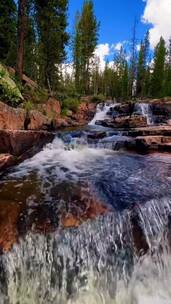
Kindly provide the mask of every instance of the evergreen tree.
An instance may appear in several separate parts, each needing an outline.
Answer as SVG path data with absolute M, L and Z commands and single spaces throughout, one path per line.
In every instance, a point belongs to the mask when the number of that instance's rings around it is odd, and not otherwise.
M 51 91 L 56 90 L 59 84 L 59 77 L 60 79 L 59 70 L 59 66 L 64 60 L 66 56 L 65 50 L 65 46 L 67 45 L 69 37 L 66 31 L 67 23 L 67 16 L 68 0 L 35 0 L 36 6 L 36 12 L 38 28 L 39 48 L 39 68 L 40 72 L 39 76 L 40 78 L 40 82 L 45 86 Z
M 171 96 L 171 38 L 169 41 L 168 55 L 166 67 L 165 76 L 165 88 L 164 90 L 165 96 Z
M 161 36 L 160 40 L 155 49 L 154 60 L 154 68 L 152 77 L 151 92 L 153 97 L 161 97 L 163 94 L 165 70 L 166 49 L 165 42 L 163 38 Z
M 141 46 L 140 48 L 138 61 L 137 74 L 137 96 L 143 97 L 145 94 L 145 81 L 147 74 L 148 63 L 149 47 L 149 32 L 147 32 L 146 36 L 143 42 L 141 42 Z
M 18 5 L 18 39 L 17 52 L 17 56 L 16 69 L 17 75 L 22 82 L 24 63 L 24 45 L 26 36 L 27 24 L 27 0 L 19 0 Z
M 137 70 L 137 40 L 136 35 L 137 21 L 135 20 L 132 33 L 131 46 L 131 56 L 130 61 L 129 78 L 129 93 L 130 97 L 134 97 L 135 95 L 135 85 Z
M 0 3 L 0 60 L 7 64 L 14 64 L 14 61 L 16 57 L 16 11 L 17 13 L 16 6 L 14 0 L 1 0 Z
M 34 80 L 38 82 L 38 75 L 39 71 L 38 66 L 38 54 L 39 56 L 38 50 L 37 31 L 36 14 L 35 9 L 35 5 L 34 0 L 27 0 L 27 25 L 25 41 L 24 58 L 24 73 Z
M 122 79 L 122 96 L 121 96 L 123 100 L 127 100 L 129 95 L 129 90 L 128 92 L 129 84 L 129 75 L 128 64 L 126 60 L 125 59 L 124 66 L 124 67 Z
M 94 51 L 97 44 L 99 24 L 98 23 L 96 17 L 94 13 L 94 6 L 92 0 L 86 0 L 83 5 L 83 7 L 81 15 L 77 17 L 75 30 L 73 51 L 74 55 L 75 78 L 76 86 L 79 87 L 82 93 L 88 93 L 90 84 L 90 66 Z

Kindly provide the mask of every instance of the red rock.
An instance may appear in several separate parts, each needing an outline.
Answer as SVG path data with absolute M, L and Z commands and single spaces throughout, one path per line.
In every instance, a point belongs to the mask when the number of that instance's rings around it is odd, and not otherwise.
M 56 120 L 55 118 L 54 125 L 55 123 L 55 128 L 66 127 L 70 126 L 69 125 L 69 120 L 66 118 L 57 118 Z
M 61 113 L 61 106 L 59 101 L 52 97 L 50 97 L 47 102 L 41 105 L 39 105 L 39 107 L 40 111 L 44 110 L 42 111 L 47 115 L 49 119 L 55 119 L 59 117 Z
M 146 153 L 155 151 L 170 152 L 171 150 L 171 137 L 156 135 L 158 136 L 139 136 L 134 139 L 134 140 L 127 143 L 127 148 L 141 153 Z
M 50 121 L 47 116 L 43 115 L 41 112 L 34 110 L 32 112 L 31 110 L 29 114 L 30 120 L 30 124 L 28 125 L 28 129 L 31 130 L 43 130 L 48 128 L 48 125 L 50 125 Z
M 45 131 L 20 131 L 0 130 L 0 153 L 9 153 L 15 156 L 19 156 L 21 155 L 30 149 L 35 147 L 35 149 L 39 149 L 40 146 L 41 148 L 44 144 L 49 142 L 53 140 L 54 136 L 53 134 Z
M 14 243 L 18 242 L 18 236 L 17 223 L 21 209 L 22 209 L 22 205 L 15 202 L 5 201 L 0 200 L 0 249 L 6 252 L 9 251 L 12 247 Z
M 129 116 L 120 116 L 110 120 L 98 121 L 95 123 L 106 127 L 119 128 L 127 129 L 132 128 L 143 127 L 147 126 L 147 121 L 146 117 L 145 117 L 138 115 L 132 115 L 131 117 Z
M 15 162 L 15 157 L 10 154 L 0 154 L 0 170 L 3 170 L 15 164 L 16 160 Z
M 25 112 L 23 109 L 19 108 L 13 108 L 9 106 L 4 103 L 0 102 L 0 129 L 6 129 L 13 130 L 24 129 Z
M 75 121 L 80 125 L 84 125 L 88 123 L 93 117 L 96 111 L 96 104 L 92 103 L 84 102 L 82 102 L 79 107 L 78 111 L 71 116 L 71 119 Z

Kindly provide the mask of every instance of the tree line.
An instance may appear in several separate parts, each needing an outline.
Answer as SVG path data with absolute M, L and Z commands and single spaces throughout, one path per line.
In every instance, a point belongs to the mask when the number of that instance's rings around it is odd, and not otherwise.
M 120 51 L 116 51 L 112 62 L 106 62 L 105 68 L 101 70 L 99 59 L 95 54 L 95 50 L 98 43 L 99 29 L 100 25 L 95 14 L 93 0 L 85 0 L 81 12 L 76 13 L 74 29 L 72 36 L 67 32 L 68 18 L 68 0 L 18 0 L 17 4 L 14 0 L 0 0 L 0 61 L 6 65 L 15 67 L 17 77 L 22 81 L 23 72 L 34 80 L 42 87 L 47 89 L 50 94 L 54 94 L 63 91 L 72 96 L 80 95 L 101 95 L 122 100 L 137 98 L 171 96 L 171 40 L 167 46 L 162 36 L 153 53 L 150 51 L 149 35 L 149 31 L 140 44 L 139 50 L 137 50 L 136 29 L 136 25 L 134 26 L 132 38 L 129 51 L 121 47 Z M 72 56 L 71 64 L 72 68 L 70 73 L 64 71 L 65 62 L 67 58 L 67 48 Z

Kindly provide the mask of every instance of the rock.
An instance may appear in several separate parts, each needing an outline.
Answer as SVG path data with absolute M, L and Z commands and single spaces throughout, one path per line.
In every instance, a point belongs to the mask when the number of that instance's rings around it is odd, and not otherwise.
M 76 121 L 78 124 L 79 125 L 84 125 L 88 123 L 93 118 L 96 111 L 96 104 L 92 103 L 81 102 L 81 103 L 77 112 L 78 113 L 73 113 L 73 115 L 69 117 L 71 117 L 71 119 L 70 123 L 72 124 L 72 121 Z
M 123 131 L 123 135 L 135 137 L 140 136 L 158 136 L 156 135 L 163 136 L 171 136 L 171 126 L 167 125 L 165 126 L 153 126 L 140 128 L 136 128 L 131 130 L 126 131 L 125 134 Z
M 146 153 L 154 151 L 164 151 L 168 152 L 171 151 L 171 137 L 159 136 L 159 135 L 157 136 L 141 136 L 137 137 L 133 140 L 127 143 L 127 149 L 133 150 L 140 153 Z
M 33 110 L 29 112 L 30 123 L 28 125 L 28 129 L 31 130 L 47 130 L 51 124 L 51 120 L 49 119 L 48 118 L 48 117 L 44 115 L 40 112 L 35 110 Z
M 120 116 L 113 119 L 101 121 L 97 121 L 96 123 L 97 125 L 101 125 L 105 127 L 120 128 L 126 129 L 139 127 L 143 127 L 147 126 L 147 121 L 146 117 L 145 117 L 138 115 L 137 115 L 130 116 Z
M 20 131 L 0 130 L 0 153 L 9 153 L 13 155 L 14 156 L 20 156 L 25 153 L 29 150 L 32 149 L 33 153 L 39 150 L 43 147 L 43 145 L 53 140 L 54 136 L 53 134 L 45 131 Z
M 20 108 L 14 108 L 9 106 L 4 103 L 0 102 L 0 129 L 17 130 L 24 130 L 25 126 L 25 121 L 26 117 L 29 117 L 29 120 L 27 128 L 31 130 L 41 130 L 48 129 L 51 123 L 51 121 L 39 111 L 35 110 L 30 111 L 27 116 L 25 110 Z
M 101 131 L 97 132 L 98 131 L 91 133 L 90 132 L 87 136 L 87 138 L 90 139 L 97 140 L 98 139 L 102 139 L 106 137 L 106 132 Z
M 21 212 L 22 208 L 21 204 L 17 204 L 16 202 L 7 201 L 3 200 L 0 199 L 0 248 L 3 253 L 3 251 L 5 252 L 9 251 L 12 247 L 14 243 L 18 242 L 18 235 L 17 224 L 20 212 Z
M 54 120 L 54 125 L 55 129 L 65 127 L 69 127 L 69 123 L 67 118 L 58 118 Z
M 38 106 L 38 108 L 41 112 L 45 113 L 48 118 L 52 120 L 52 119 L 56 119 L 60 116 L 61 112 L 61 106 L 59 101 L 52 97 L 50 97 L 47 102 L 43 104 Z
M 125 115 L 129 115 L 130 109 L 129 104 L 127 103 L 123 104 L 119 104 L 115 106 L 113 110 L 117 112 L 119 113 L 117 114 Z
M 16 162 L 16 160 L 14 156 L 10 154 L 0 154 L 0 171 L 5 169 L 15 164 Z
M 19 108 L 13 108 L 9 106 L 4 103 L 0 102 L 0 129 L 19 130 L 25 129 L 24 128 L 25 112 L 23 109 Z

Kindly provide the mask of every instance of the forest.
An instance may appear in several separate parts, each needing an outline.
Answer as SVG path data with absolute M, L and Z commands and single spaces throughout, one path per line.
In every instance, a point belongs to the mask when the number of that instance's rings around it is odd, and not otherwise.
M 67 104 L 76 103 L 80 96 L 91 95 L 94 100 L 99 100 L 109 98 L 118 100 L 123 102 L 131 99 L 158 98 L 166 96 L 171 96 L 171 39 L 167 45 L 162 36 L 154 50 L 150 50 L 149 33 L 148 31 L 137 49 L 136 25 L 136 21 L 133 27 L 131 37 L 127 49 L 122 48 L 115 52 L 112 63 L 107 61 L 104 69 L 100 69 L 99 59 L 95 52 L 98 42 L 100 24 L 95 14 L 93 0 L 85 0 L 81 11 L 76 11 L 74 26 L 71 34 L 67 31 L 68 21 L 68 0 L 49 0 L 45 1 L 39 0 L 20 0 L 16 2 L 13 0 L 1 0 L 0 5 L 0 23 L 0 62 L 4 65 L 15 69 L 15 79 L 21 91 L 26 90 L 22 88 L 23 74 L 25 74 L 38 84 L 39 88 L 41 88 L 50 95 L 59 98 L 67 108 Z M 9 88 L 0 84 L 0 95 L 2 100 L 7 100 L 15 106 L 20 102 L 18 99 L 13 98 Z M 30 92 L 23 92 L 26 99 L 30 98 Z M 3 71 L 1 71 L 1 79 L 3 76 Z

